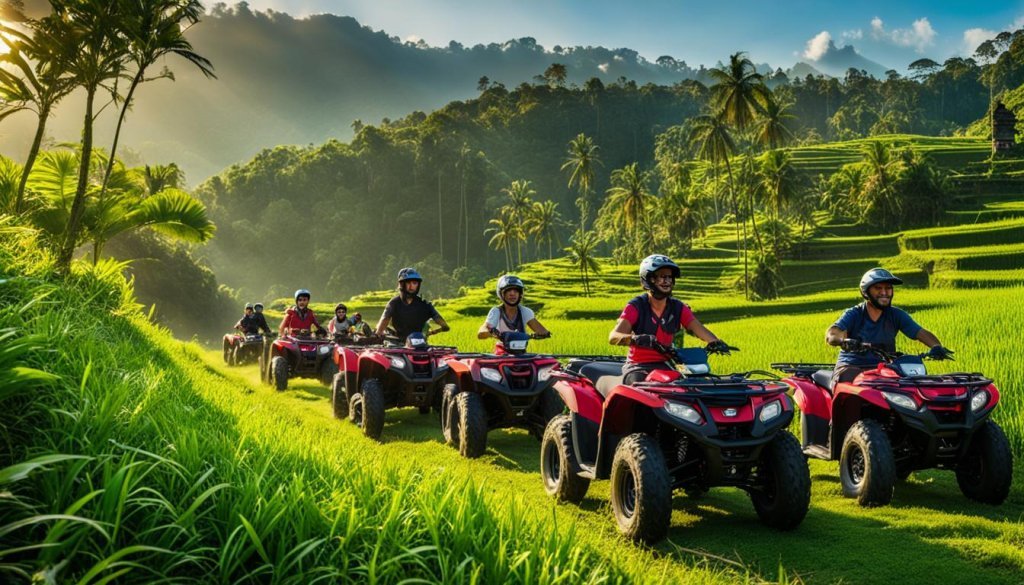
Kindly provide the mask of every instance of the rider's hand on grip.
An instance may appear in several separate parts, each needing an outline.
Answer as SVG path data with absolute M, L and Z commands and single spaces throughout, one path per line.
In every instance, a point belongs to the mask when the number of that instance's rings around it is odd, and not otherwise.
M 953 360 L 953 356 L 954 352 L 940 345 L 932 346 L 927 354 L 930 359 L 937 360 Z
M 846 338 L 841 341 L 840 346 L 842 350 L 849 352 L 859 352 L 864 350 L 865 348 L 863 344 L 859 339 L 853 338 Z
M 638 347 L 651 348 L 657 347 L 658 343 L 655 336 L 650 334 L 634 334 L 630 340 L 630 344 Z
M 738 351 L 738 348 L 730 346 L 725 342 L 719 339 L 710 343 L 706 346 L 706 351 L 710 353 L 728 355 L 732 351 Z

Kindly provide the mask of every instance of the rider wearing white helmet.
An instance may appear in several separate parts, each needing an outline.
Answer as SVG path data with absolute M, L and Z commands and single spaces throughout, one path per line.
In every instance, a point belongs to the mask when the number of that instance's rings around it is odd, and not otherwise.
M 661 369 L 674 370 L 661 352 L 655 349 L 659 346 L 671 346 L 677 333 L 684 329 L 708 344 L 710 350 L 727 352 L 728 346 L 702 324 L 693 314 L 689 306 L 672 297 L 674 285 L 680 274 L 680 268 L 666 255 L 654 254 L 644 259 L 640 265 L 639 274 L 641 283 L 646 292 L 634 298 L 626 305 L 609 337 L 610 345 L 630 345 L 629 351 L 623 371 L 625 384 L 643 381 L 651 371 Z
M 880 268 L 873 268 L 865 273 L 860 281 L 859 290 L 864 302 L 846 310 L 826 332 L 826 344 L 842 348 L 833 372 L 832 384 L 852 382 L 860 372 L 877 367 L 878 358 L 864 351 L 863 344 L 867 343 L 889 352 L 896 352 L 896 333 L 901 332 L 909 338 L 919 341 L 930 348 L 929 356 L 935 359 L 948 359 L 953 352 L 943 347 L 935 335 L 917 324 L 908 313 L 891 305 L 894 294 L 893 285 L 903 284 L 902 280 L 887 270 Z
M 496 286 L 496 295 L 502 304 L 490 310 L 484 322 L 478 330 L 478 339 L 485 339 L 489 337 L 502 338 L 504 334 L 512 332 L 520 332 L 525 333 L 528 326 L 534 333 L 536 337 L 543 338 L 550 337 L 550 332 L 536 319 L 534 311 L 521 304 L 525 291 L 525 285 L 519 277 L 514 275 L 503 275 L 498 280 Z

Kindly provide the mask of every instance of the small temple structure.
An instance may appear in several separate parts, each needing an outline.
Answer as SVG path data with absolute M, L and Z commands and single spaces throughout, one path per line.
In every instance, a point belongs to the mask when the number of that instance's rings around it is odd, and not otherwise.
M 1001 102 L 999 102 L 992 114 L 992 147 L 994 153 L 1006 152 L 1013 148 L 1015 144 L 1017 119 L 1014 113 L 1010 110 Z

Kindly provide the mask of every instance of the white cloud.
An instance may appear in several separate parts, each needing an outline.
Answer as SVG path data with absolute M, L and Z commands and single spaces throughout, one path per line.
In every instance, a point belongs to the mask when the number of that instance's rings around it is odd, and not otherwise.
M 607 73 L 609 69 L 609 63 L 603 63 L 598 65 L 598 69 L 603 73 Z
M 863 29 L 854 29 L 852 30 L 848 30 L 843 32 L 841 36 L 845 39 L 850 40 L 859 40 L 863 38 Z
M 803 53 L 804 57 L 812 61 L 816 61 L 822 57 L 827 51 L 832 42 L 831 34 L 827 31 L 822 31 L 806 42 L 806 49 Z
M 889 42 L 898 46 L 913 47 L 917 53 L 923 53 L 926 48 L 933 45 L 937 34 L 926 16 L 913 22 L 910 28 L 898 28 L 887 30 L 882 19 L 876 16 L 871 21 L 871 34 L 874 39 Z
M 407 42 L 415 44 L 422 40 L 422 38 L 417 35 L 410 35 L 405 38 L 405 42 Z
M 1024 15 L 1020 15 L 1022 16 L 1017 17 L 1011 25 L 1010 31 L 1012 32 L 1024 27 Z
M 993 38 L 998 34 L 996 31 L 980 28 L 972 28 L 964 31 L 963 36 L 963 45 L 962 50 L 965 55 L 972 56 L 978 46 L 985 41 Z

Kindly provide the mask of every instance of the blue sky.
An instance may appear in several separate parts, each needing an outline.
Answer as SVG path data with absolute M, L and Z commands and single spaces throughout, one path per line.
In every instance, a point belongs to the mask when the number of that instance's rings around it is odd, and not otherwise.
M 405 39 L 422 39 L 433 46 L 446 45 L 451 39 L 469 45 L 533 36 L 544 47 L 586 45 L 633 48 L 652 61 L 664 53 L 692 64 L 714 64 L 736 50 L 746 50 L 755 61 L 786 67 L 801 59 L 810 62 L 831 40 L 838 46 L 853 44 L 862 55 L 899 70 L 921 56 L 941 61 L 956 54 L 969 54 L 977 43 L 998 31 L 1024 27 L 1024 0 L 931 2 L 917 0 L 878 2 L 800 0 L 785 2 L 754 1 L 582 0 L 508 0 L 497 2 L 474 0 L 248 0 L 254 10 L 272 9 L 298 16 L 324 12 L 351 16 L 368 26 Z

